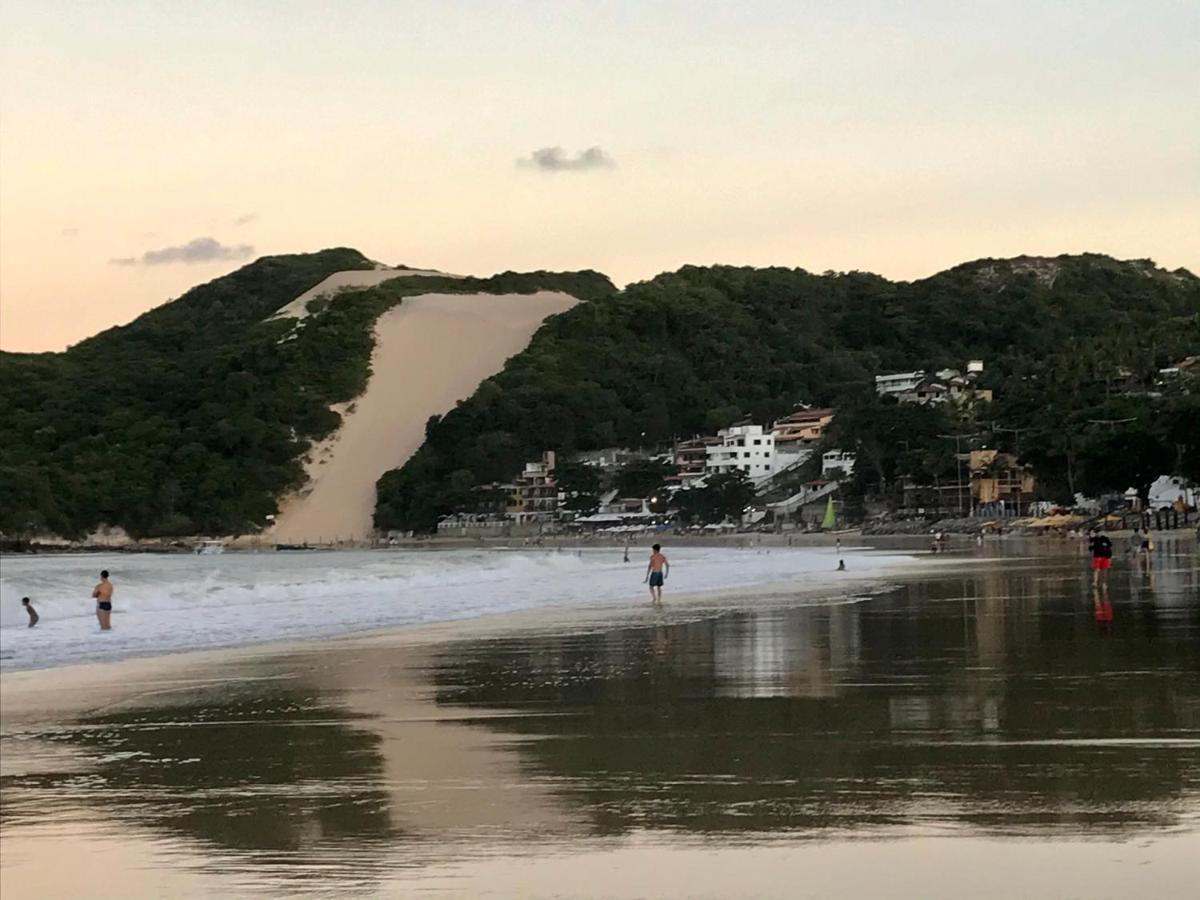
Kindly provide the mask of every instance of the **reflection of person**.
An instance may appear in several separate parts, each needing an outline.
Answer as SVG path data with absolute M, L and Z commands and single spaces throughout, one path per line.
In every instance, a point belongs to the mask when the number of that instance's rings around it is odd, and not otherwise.
M 32 628 L 37 625 L 40 617 L 32 605 L 29 597 L 25 597 L 20 601 L 28 614 L 29 618 L 28 627 Z
M 1095 529 L 1090 529 L 1088 543 L 1092 559 L 1093 585 L 1107 584 L 1108 572 L 1110 568 L 1113 549 L 1111 541 L 1107 535 L 1099 532 Z
M 101 630 L 111 630 L 111 622 L 112 599 L 114 588 L 109 579 L 109 572 L 105 570 L 100 573 L 101 581 L 95 586 L 92 597 L 97 600 L 96 614 Z
M 1107 596 L 1107 589 L 1096 587 L 1093 592 L 1093 610 L 1096 623 L 1104 633 L 1110 633 L 1113 620 L 1113 607 Z
M 652 547 L 652 553 L 649 560 L 645 582 L 648 582 L 652 602 L 661 602 L 663 585 L 669 573 L 669 563 L 666 557 L 662 554 L 660 545 L 656 543 Z

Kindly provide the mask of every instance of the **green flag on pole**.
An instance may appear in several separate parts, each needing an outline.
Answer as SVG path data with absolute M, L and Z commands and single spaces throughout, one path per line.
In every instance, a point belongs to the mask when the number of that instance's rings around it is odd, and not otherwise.
M 827 530 L 831 530 L 835 528 L 836 520 L 833 497 L 830 495 L 821 528 Z

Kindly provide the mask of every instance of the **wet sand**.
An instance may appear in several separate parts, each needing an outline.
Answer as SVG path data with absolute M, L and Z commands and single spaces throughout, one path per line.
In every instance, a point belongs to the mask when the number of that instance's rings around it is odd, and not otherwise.
M 1045 545 L 1007 543 L 1001 559 L 928 559 L 875 593 L 848 586 L 828 595 L 796 592 L 649 608 L 606 609 L 550 621 L 513 616 L 359 638 L 4 675 L 0 715 L 0 894 L 16 897 L 85 896 L 814 897 L 1193 897 L 1200 851 L 1200 566 L 1190 545 L 1169 544 L 1151 572 L 1119 559 L 1106 597 L 1093 595 L 1084 559 L 1073 549 L 1047 556 Z

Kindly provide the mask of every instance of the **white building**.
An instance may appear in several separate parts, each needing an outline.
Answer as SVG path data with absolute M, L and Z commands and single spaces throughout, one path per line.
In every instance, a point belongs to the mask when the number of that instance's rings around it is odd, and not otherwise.
M 719 442 L 707 447 L 705 470 L 709 473 L 728 473 L 739 469 L 754 481 L 771 477 L 775 469 L 775 444 L 773 435 L 758 425 L 743 424 L 718 431 Z
M 877 393 L 884 396 L 905 393 L 912 391 L 922 382 L 926 374 L 924 370 L 918 370 L 913 372 L 895 373 L 875 376 L 875 382 Z
M 856 455 L 851 452 L 834 449 L 824 453 L 822 457 L 822 477 L 827 478 L 838 469 L 847 476 L 853 474 L 856 462 Z

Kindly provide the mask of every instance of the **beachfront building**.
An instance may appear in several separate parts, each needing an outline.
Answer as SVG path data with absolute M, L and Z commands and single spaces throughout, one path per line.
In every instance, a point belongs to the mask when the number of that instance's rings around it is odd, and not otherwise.
M 555 464 L 555 452 L 546 450 L 539 460 L 527 462 L 523 471 L 515 481 L 506 512 L 517 524 L 526 525 L 554 520 L 558 504 L 558 488 L 553 475 Z
M 721 438 L 716 436 L 697 436 L 691 439 L 675 442 L 671 459 L 678 473 L 669 480 L 683 484 L 701 478 L 706 472 L 709 447 L 715 446 L 721 443 Z
M 833 449 L 824 453 L 822 457 L 822 477 L 827 479 L 833 477 L 839 472 L 848 477 L 853 474 L 856 462 L 856 455 L 852 452 L 839 449 Z
M 1015 455 L 990 449 L 969 451 L 970 490 L 975 507 L 988 511 L 1011 511 L 1019 516 L 1034 499 L 1035 479 L 1029 468 L 1019 463 Z
M 893 373 L 875 376 L 875 385 L 877 393 L 882 396 L 893 396 L 913 391 L 927 375 L 923 369 L 910 372 Z
M 759 425 L 743 423 L 720 430 L 717 436 L 719 441 L 706 447 L 705 473 L 718 474 L 741 471 L 754 481 L 768 478 L 773 474 L 775 463 L 774 436 Z

